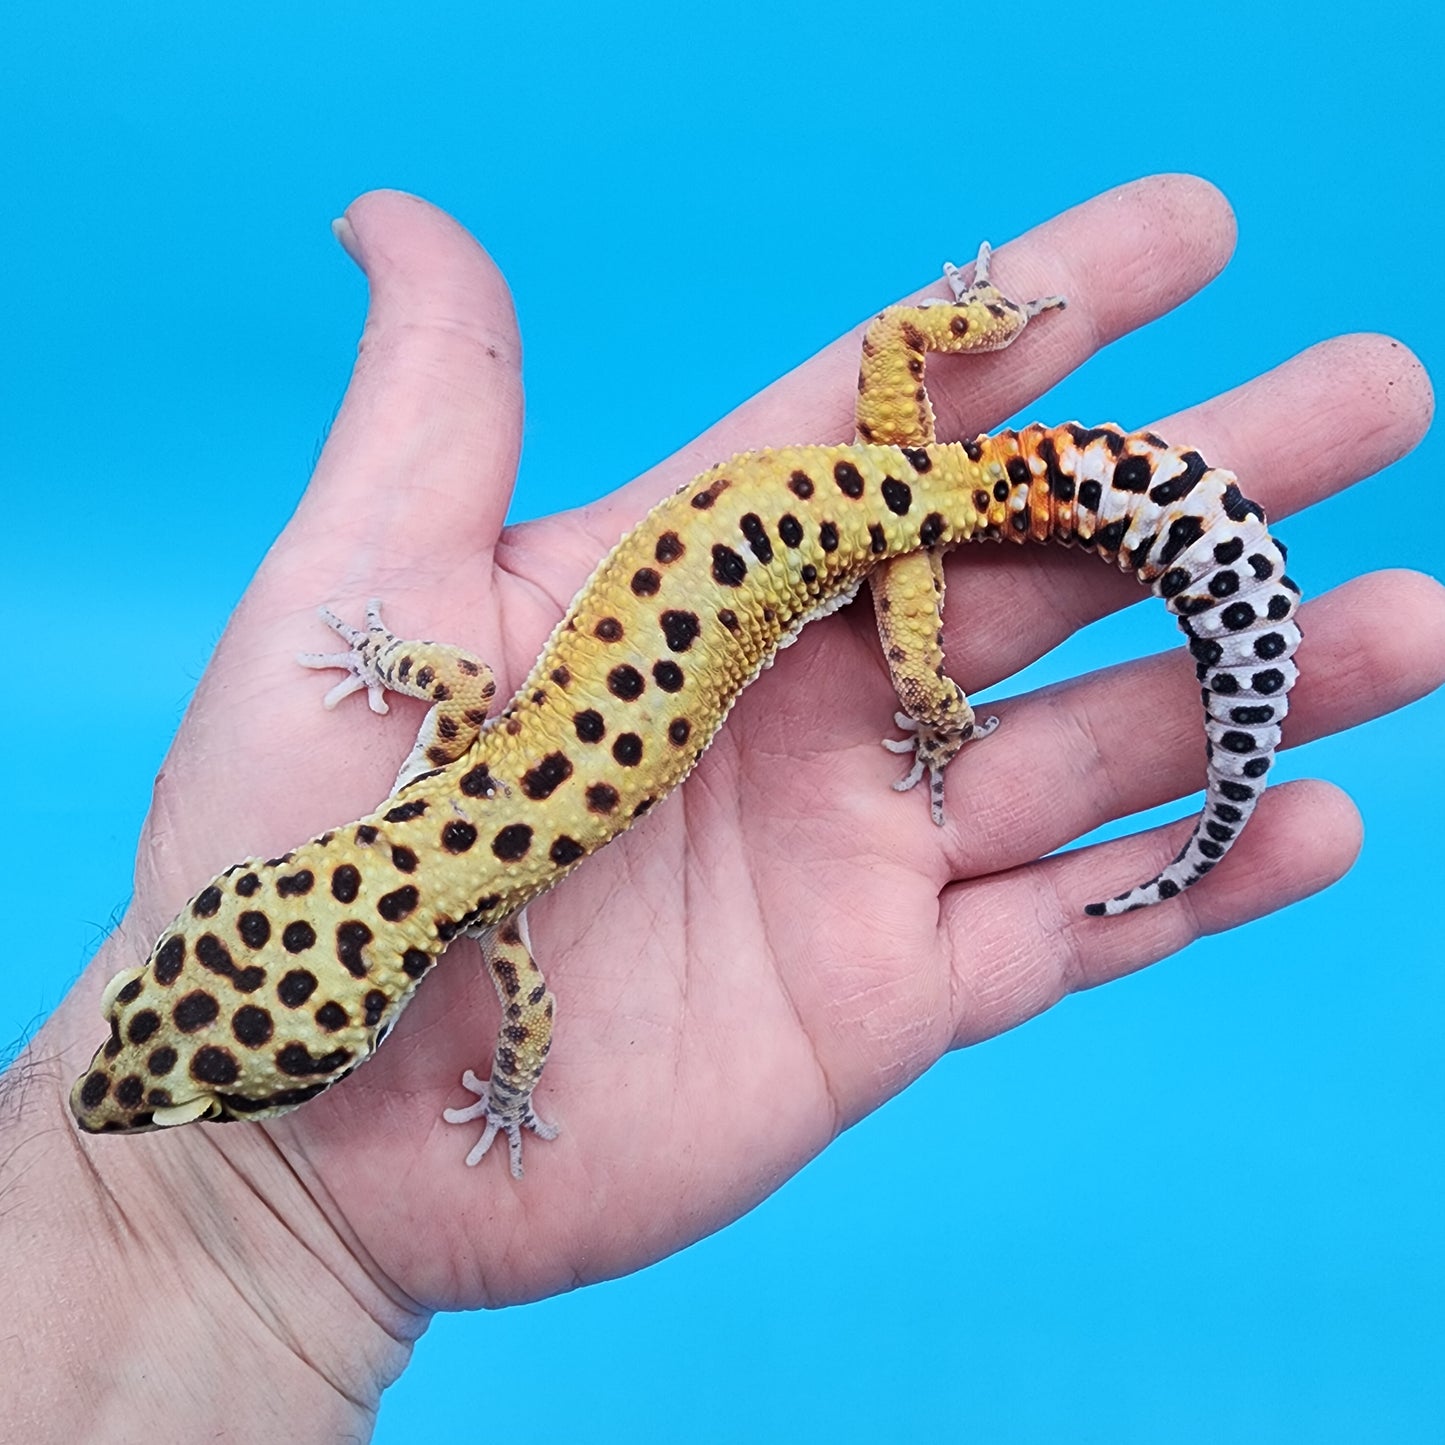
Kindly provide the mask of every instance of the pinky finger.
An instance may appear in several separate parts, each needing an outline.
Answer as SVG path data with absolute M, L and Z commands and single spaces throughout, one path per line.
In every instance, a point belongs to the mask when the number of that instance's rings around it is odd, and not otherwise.
M 1198 938 L 1231 929 L 1312 895 L 1334 882 L 1352 866 L 1362 844 L 1362 822 L 1351 800 L 1339 789 L 1314 779 L 1279 785 L 1269 791 L 1229 858 L 1200 885 L 1165 903 L 1114 918 L 1085 917 L 1083 908 L 1101 889 L 1119 891 L 1133 878 L 1149 876 L 1174 856 L 1193 823 L 1191 818 L 1138 834 L 1055 855 L 1002 874 L 949 885 L 940 901 L 940 921 L 953 968 L 953 1043 L 959 1047 L 999 1034 L 1046 1010 L 1067 994 L 1111 981 L 1177 952 Z

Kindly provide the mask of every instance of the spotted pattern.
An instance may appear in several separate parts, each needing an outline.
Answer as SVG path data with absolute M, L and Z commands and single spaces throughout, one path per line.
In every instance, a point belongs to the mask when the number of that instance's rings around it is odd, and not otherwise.
M 1205 808 L 1179 855 L 1152 880 L 1089 908 L 1113 915 L 1176 896 L 1215 868 L 1249 822 L 1273 760 L 1295 675 L 1297 589 L 1258 506 L 1196 452 L 1114 427 L 1039 427 L 938 444 L 923 376 L 929 351 L 995 349 L 1019 332 L 1026 312 L 982 282 L 953 305 L 886 311 L 869 327 L 859 376 L 856 445 L 790 448 L 737 457 L 691 481 L 622 540 L 579 595 L 514 698 L 489 722 L 494 685 L 483 661 L 452 647 L 394 637 L 375 617 L 346 636 L 358 668 L 428 708 L 394 794 L 369 815 L 269 860 L 248 859 L 203 886 L 161 938 L 148 962 L 113 981 L 102 1003 L 107 1035 L 71 1097 L 78 1120 L 89 1131 L 127 1131 L 200 1119 L 258 1119 L 286 1111 L 345 1076 L 375 1048 L 449 942 L 474 931 L 505 1010 L 482 1113 L 506 1133 L 516 1169 L 521 1127 L 547 1132 L 529 1104 L 550 1041 L 553 1006 L 518 919 L 524 904 L 667 797 L 700 758 L 738 693 L 809 620 L 836 608 L 870 577 L 890 670 L 916 735 L 906 742 L 941 817 L 944 765 L 975 727 L 971 708 L 943 665 L 940 625 L 943 551 L 965 541 L 1076 544 L 1135 574 L 1175 612 L 1199 675 L 1209 748 Z

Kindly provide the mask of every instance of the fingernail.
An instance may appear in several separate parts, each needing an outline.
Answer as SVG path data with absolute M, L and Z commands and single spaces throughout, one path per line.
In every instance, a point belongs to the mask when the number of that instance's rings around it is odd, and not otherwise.
M 365 271 L 356 234 L 348 219 L 344 215 L 332 221 L 331 228 L 334 236 L 343 249 L 359 268 Z

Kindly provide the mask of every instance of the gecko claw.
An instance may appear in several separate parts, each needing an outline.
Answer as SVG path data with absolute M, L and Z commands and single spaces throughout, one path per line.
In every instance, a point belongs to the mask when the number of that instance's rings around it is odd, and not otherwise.
M 904 739 L 883 738 L 881 746 L 896 754 L 914 754 L 914 760 L 908 772 L 891 785 L 896 792 L 911 791 L 928 774 L 931 817 L 936 825 L 944 826 L 944 770 L 965 743 L 988 735 L 997 728 L 999 719 L 995 716 L 976 723 L 972 718 L 960 726 L 940 726 L 921 723 L 899 711 L 893 720 L 900 729 L 913 735 Z
M 389 636 L 381 620 L 379 599 L 372 599 L 366 604 L 367 629 L 360 629 L 346 622 L 327 607 L 317 608 L 317 615 L 350 645 L 350 650 L 342 653 L 300 653 L 295 656 L 298 664 L 312 669 L 339 669 L 349 674 L 328 691 L 321 704 L 328 711 L 334 709 L 343 699 L 364 688 L 368 696 L 368 704 L 375 714 L 389 713 L 385 684 L 376 666 L 377 655 Z
M 460 1108 L 444 1108 L 443 1117 L 447 1123 L 460 1124 L 482 1119 L 486 1121 L 482 1136 L 467 1154 L 465 1164 L 474 1168 L 485 1156 L 499 1133 L 505 1133 L 508 1142 L 510 1172 L 514 1178 L 522 1179 L 524 1172 L 522 1161 L 522 1129 L 527 1128 L 544 1140 L 553 1140 L 560 1135 L 560 1126 L 538 1116 L 528 1100 L 494 1099 L 490 1080 L 479 1079 L 469 1068 L 462 1076 L 462 1086 L 477 1097 L 477 1102 Z

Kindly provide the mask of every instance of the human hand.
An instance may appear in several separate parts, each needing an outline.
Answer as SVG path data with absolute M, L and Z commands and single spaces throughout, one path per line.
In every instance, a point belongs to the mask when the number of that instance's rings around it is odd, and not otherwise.
M 373 1062 L 320 1099 L 272 1123 L 73 1142 L 130 1216 L 201 1242 L 217 1209 L 234 1218 L 249 1277 L 275 1270 L 284 1326 L 300 1252 L 393 1336 L 416 1334 L 428 1311 L 523 1300 L 641 1267 L 742 1213 L 950 1048 L 1014 1027 L 1076 988 L 1103 982 L 1314 891 L 1348 868 L 1360 840 L 1353 808 L 1334 788 L 1309 782 L 1273 788 L 1228 861 L 1180 900 L 1114 921 L 1083 918 L 1082 905 L 1147 877 L 1175 851 L 1188 823 L 1061 856 L 1044 857 L 1100 823 L 1194 790 L 1204 777 L 1197 687 L 1183 649 L 995 705 L 1004 725 L 949 770 L 947 827 L 934 828 L 920 799 L 890 791 L 897 763 L 877 745 L 895 706 L 867 607 L 816 626 L 745 694 L 689 784 L 530 911 L 533 943 L 559 1001 L 557 1036 L 538 1104 L 565 1127 L 557 1143 L 530 1142 L 520 1184 L 494 1159 L 464 1170 L 468 1134 L 441 1122 L 463 1069 L 487 1060 L 497 1009 L 472 943 L 456 943 Z M 378 192 L 349 209 L 350 241 L 373 294 L 355 377 L 306 497 L 247 592 L 199 688 L 161 777 L 141 846 L 132 911 L 34 1047 L 61 1058 L 53 1107 L 90 1056 L 99 989 L 114 970 L 137 963 L 198 882 L 244 855 L 268 855 L 375 806 L 413 739 L 421 707 L 398 699 L 383 720 L 358 701 L 324 714 L 321 683 L 291 659 L 326 642 L 313 610 L 322 601 L 351 617 L 379 594 L 393 630 L 467 645 L 496 668 L 503 697 L 521 680 L 570 597 L 617 536 L 674 487 L 711 462 L 748 447 L 849 439 L 857 336 L 844 338 L 652 472 L 587 508 L 503 530 L 522 432 L 518 342 L 502 278 L 454 222 L 412 198 Z M 928 374 L 944 440 L 995 426 L 1111 339 L 1174 306 L 1220 269 L 1233 241 L 1228 209 L 1203 182 L 1158 177 L 1089 202 L 998 251 L 994 275 L 1018 297 L 1062 290 L 1071 304 L 998 357 L 934 360 Z M 1380 337 L 1328 342 L 1234 392 L 1150 427 L 1233 471 L 1276 520 L 1390 462 L 1416 442 L 1429 416 L 1429 385 L 1410 353 Z M 1420 577 L 1385 573 L 1308 604 L 1286 743 L 1340 729 L 1417 697 L 1439 681 L 1445 623 L 1440 590 Z M 1089 620 L 1145 594 L 1092 559 L 1055 550 L 964 547 L 950 557 L 946 644 L 951 673 L 972 693 L 1016 672 Z

